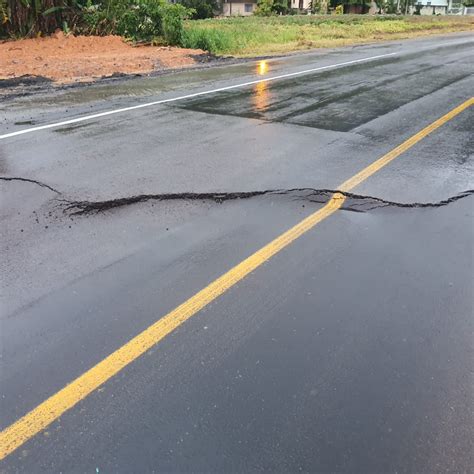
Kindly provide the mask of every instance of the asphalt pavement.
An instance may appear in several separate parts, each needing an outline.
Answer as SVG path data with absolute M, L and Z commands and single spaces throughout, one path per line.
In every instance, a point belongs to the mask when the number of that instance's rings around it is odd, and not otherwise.
M 473 464 L 473 272 L 474 38 L 466 33 L 360 46 L 198 69 L 154 77 L 124 79 L 6 98 L 0 105 L 0 164 L 2 272 L 1 283 L 1 412 L 3 472 L 355 472 L 366 473 L 471 472 Z M 136 342 L 139 333 L 168 318 L 175 324 L 146 347 Z M 271 252 L 267 244 L 316 216 L 313 223 Z M 130 346 L 119 369 L 102 369 L 109 356 Z M 231 269 L 241 273 L 230 283 L 220 284 L 220 277 Z M 350 189 L 340 186 L 364 170 L 364 175 Z M 73 380 L 96 373 L 77 388 Z M 192 310 L 179 309 L 187 301 L 195 302 Z M 73 395 L 61 395 L 72 381 Z M 338 195 L 340 204 L 327 211 Z

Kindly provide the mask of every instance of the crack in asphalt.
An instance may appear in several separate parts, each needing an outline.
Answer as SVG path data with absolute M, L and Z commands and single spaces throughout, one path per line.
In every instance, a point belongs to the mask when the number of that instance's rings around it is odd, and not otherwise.
M 218 192 L 196 193 L 188 192 L 178 193 L 144 194 L 127 197 L 101 201 L 73 201 L 63 200 L 66 205 L 65 211 L 73 215 L 81 215 L 98 213 L 133 204 L 153 200 L 157 201 L 190 200 L 212 201 L 218 203 L 240 199 L 247 199 L 267 195 L 292 195 L 296 198 L 313 202 L 324 203 L 333 195 L 338 193 L 354 201 L 364 201 L 360 203 L 352 203 L 341 209 L 359 212 L 365 212 L 376 208 L 389 206 L 403 208 L 432 208 L 441 207 L 474 194 L 474 190 L 465 191 L 441 201 L 422 203 L 418 202 L 406 203 L 391 201 L 371 196 L 329 189 L 298 188 L 290 189 L 274 189 L 259 191 L 237 192 Z M 370 205 L 365 209 L 360 209 L 364 205 Z
M 64 207 L 64 212 L 73 215 L 80 215 L 95 214 L 121 207 L 149 201 L 171 201 L 176 200 L 199 201 L 212 201 L 219 204 L 227 201 L 250 198 L 267 195 L 284 196 L 292 196 L 296 199 L 320 203 L 325 203 L 335 194 L 339 194 L 352 201 L 340 209 L 356 212 L 364 212 L 383 207 L 414 208 L 434 208 L 441 207 L 474 194 L 474 189 L 464 191 L 441 201 L 433 202 L 416 202 L 406 203 L 387 200 L 373 196 L 359 194 L 333 189 L 320 189 L 304 187 L 306 188 L 274 189 L 255 191 L 231 192 L 191 192 L 148 194 L 142 194 L 126 197 L 100 201 L 76 201 L 65 198 L 56 198 Z M 0 180 L 7 181 L 17 181 L 31 183 L 47 189 L 61 196 L 61 192 L 47 184 L 33 179 L 18 177 L 4 177 L 0 176 Z
M 46 188 L 55 193 L 60 195 L 62 193 L 61 192 L 50 186 L 37 180 L 19 177 L 6 177 L 2 176 L 1 175 L 0 180 L 7 181 L 17 181 L 31 183 L 38 185 L 38 186 Z

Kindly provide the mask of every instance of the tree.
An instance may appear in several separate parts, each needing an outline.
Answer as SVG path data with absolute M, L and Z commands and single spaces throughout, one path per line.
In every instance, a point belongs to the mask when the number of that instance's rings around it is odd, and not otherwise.
M 63 28 L 67 22 L 72 20 L 84 2 L 77 0 L 0 0 L 1 27 L 0 32 L 0 36 L 13 35 L 23 36 L 34 35 L 40 33 L 51 33 L 59 28 Z
M 410 11 L 410 7 L 413 7 L 415 3 L 415 0 L 400 0 L 399 6 L 400 10 L 396 13 L 408 14 Z
M 384 0 L 375 0 L 376 5 L 378 9 L 378 13 L 381 14 L 384 12 L 386 5 L 386 1 Z
M 255 11 L 255 15 L 260 16 L 270 16 L 273 14 L 272 10 L 273 0 L 258 0 L 257 5 L 257 7 Z
M 277 14 L 287 14 L 291 10 L 289 4 L 289 0 L 258 0 L 257 4 L 257 8 L 254 14 L 261 16 L 269 16 Z
M 364 13 L 368 11 L 370 7 L 370 0 L 330 0 L 330 5 L 333 9 L 337 9 L 338 7 L 342 8 L 344 13 L 348 12 L 352 6 L 360 7 L 358 8 L 363 11 L 358 12 L 360 13 Z M 338 11 L 335 12 L 338 13 Z
M 178 0 L 180 4 L 184 6 L 189 9 L 192 9 L 196 12 L 190 17 L 193 19 L 201 19 L 212 18 L 218 10 L 217 0 Z
M 310 3 L 310 9 L 312 13 L 323 14 L 327 14 L 328 10 L 328 0 L 312 0 Z

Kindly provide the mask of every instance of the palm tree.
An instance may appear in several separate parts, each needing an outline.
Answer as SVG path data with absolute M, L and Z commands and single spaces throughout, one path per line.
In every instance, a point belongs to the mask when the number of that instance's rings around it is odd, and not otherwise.
M 3 35 L 8 34 L 18 36 L 34 35 L 40 33 L 50 33 L 63 26 L 63 22 L 72 13 L 72 9 L 77 6 L 76 0 L 0 0 L 0 12 L 2 19 L 1 29 L 0 33 Z

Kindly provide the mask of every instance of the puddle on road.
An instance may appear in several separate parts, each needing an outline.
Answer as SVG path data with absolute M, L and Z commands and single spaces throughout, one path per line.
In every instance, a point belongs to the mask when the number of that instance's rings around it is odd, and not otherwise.
M 270 73 L 277 73 L 283 69 L 290 67 L 301 67 L 311 62 L 327 55 L 330 51 L 319 51 L 292 57 L 274 58 L 263 60 L 246 59 L 236 60 L 241 62 L 226 64 L 224 60 L 222 64 L 206 66 L 205 64 L 195 69 L 184 69 L 174 72 L 167 72 L 154 76 L 132 76 L 128 78 L 110 79 L 95 83 L 71 85 L 48 90 L 41 94 L 15 98 L 8 102 L 8 107 L 19 109 L 50 108 L 63 105 L 72 106 L 78 106 L 95 102 L 108 101 L 112 99 L 121 97 L 125 100 L 145 97 L 152 100 L 154 96 L 172 91 L 186 90 L 196 87 L 205 87 L 211 89 L 216 82 L 238 79 L 244 81 L 247 75 L 250 79 Z M 332 56 L 336 58 L 343 52 L 333 52 Z M 54 100 L 50 99 L 54 95 Z
M 473 71 L 472 65 L 456 63 L 456 67 L 446 62 L 434 61 L 421 67 L 411 61 L 398 62 L 397 75 L 393 77 L 393 59 L 373 64 L 363 64 L 348 68 L 315 73 L 274 82 L 255 84 L 252 88 L 232 90 L 181 101 L 173 106 L 193 111 L 258 119 L 270 122 L 281 122 L 341 132 L 347 132 L 413 101 L 446 87 L 470 76 Z M 262 72 L 267 67 L 261 63 Z
M 133 98 L 146 97 L 150 99 L 159 94 L 197 87 L 205 83 L 211 88 L 213 82 L 232 79 L 238 76 L 255 74 L 255 62 L 246 62 L 246 63 L 188 71 L 182 70 L 177 73 L 168 73 L 153 77 L 140 77 L 136 76 L 117 80 L 110 79 L 105 82 L 72 85 L 48 90 L 40 96 L 31 96 L 15 98 L 9 103 L 9 107 L 23 108 L 50 107 L 65 105 L 76 106 L 93 102 L 107 101 L 116 97 Z M 50 99 L 54 94 L 54 100 Z

